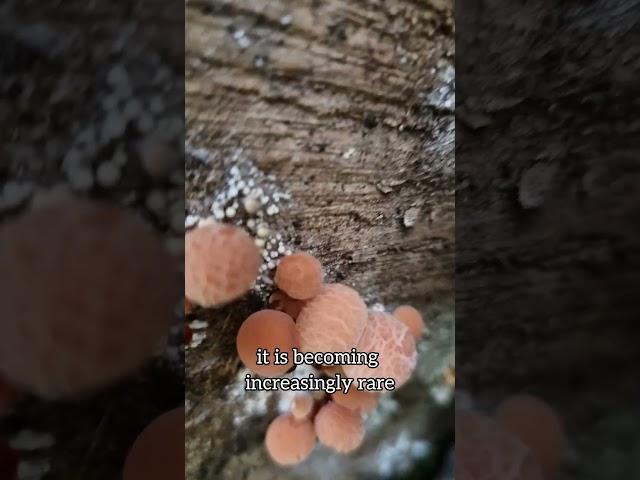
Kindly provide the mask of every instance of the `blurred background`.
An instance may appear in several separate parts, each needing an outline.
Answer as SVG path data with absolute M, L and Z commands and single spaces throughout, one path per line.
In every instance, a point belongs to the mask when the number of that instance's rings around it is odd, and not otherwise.
M 59 313 L 58 327 L 69 333 L 87 332 L 97 305 L 109 306 L 108 289 L 95 291 L 76 281 L 77 290 L 57 297 L 46 292 L 64 292 L 73 272 L 106 266 L 104 254 L 118 250 L 111 242 L 122 232 L 120 248 L 135 255 L 165 247 L 169 256 L 153 267 L 158 279 L 132 290 L 127 300 L 132 305 L 143 305 L 158 285 L 169 279 L 182 288 L 182 258 L 184 219 L 184 175 L 182 150 L 184 139 L 183 4 L 179 2 L 150 2 L 18 1 L 0 1 L 0 232 L 1 290 L 0 338 L 5 349 L 13 325 L 22 321 L 23 312 L 47 312 L 33 323 L 33 345 L 49 345 L 58 354 L 49 363 L 53 373 L 65 355 L 86 354 L 79 344 L 72 352 L 56 346 L 56 337 L 43 327 Z M 142 429 L 159 414 L 183 403 L 182 307 L 178 296 L 173 307 L 162 315 L 174 321 L 142 368 L 136 364 L 115 382 L 100 385 L 99 389 L 47 401 L 32 393 L 21 373 L 0 364 L 0 478 L 7 480 L 20 479 L 115 479 L 120 477 L 127 452 Z M 28 285 L 13 283 L 20 270 L 13 262 L 5 234 L 12 235 L 18 222 L 30 222 L 36 209 L 51 206 L 63 199 L 69 209 L 43 217 L 41 230 L 34 230 L 24 244 L 38 245 L 37 255 L 25 256 L 24 269 L 53 264 L 55 273 L 48 279 L 38 278 Z M 147 241 L 139 242 L 111 225 L 112 217 L 99 214 L 82 223 L 75 212 L 91 200 L 148 229 Z M 105 324 L 107 337 L 133 349 L 148 342 L 132 328 L 139 320 L 126 314 Z M 104 286 L 129 283 L 125 276 L 142 272 L 134 255 L 128 265 L 112 264 L 107 271 L 88 276 L 105 279 Z M 95 255 L 70 260 L 65 245 L 75 248 L 91 237 Z M 16 316 L 7 304 L 16 305 L 6 292 L 27 300 Z M 22 351 L 26 360 L 35 350 Z M 14 268 L 7 272 L 8 261 Z

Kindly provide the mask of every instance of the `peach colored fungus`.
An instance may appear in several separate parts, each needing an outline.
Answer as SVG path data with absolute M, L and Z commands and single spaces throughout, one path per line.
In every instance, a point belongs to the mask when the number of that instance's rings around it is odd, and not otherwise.
M 367 309 L 365 303 L 357 292 L 351 288 L 340 284 L 328 284 L 323 286 L 319 294 L 307 302 L 298 316 L 297 325 L 300 336 L 301 349 L 305 352 L 348 352 L 355 346 L 362 335 L 367 321 Z
M 407 326 L 415 339 L 420 339 L 424 330 L 424 322 L 422 316 L 418 310 L 408 305 L 402 305 L 394 310 L 393 315 Z
M 357 411 L 361 413 L 368 413 L 375 409 L 378 403 L 379 393 L 360 390 L 358 390 L 354 384 L 345 395 L 343 391 L 337 391 L 332 395 L 332 399 L 338 404 L 348 409 Z
M 370 312 L 366 328 L 356 348 L 360 352 L 379 352 L 378 364 L 378 368 L 371 368 L 366 365 L 345 365 L 344 370 L 346 375 L 353 378 L 393 378 L 395 382 L 395 388 L 402 386 L 410 377 L 416 365 L 417 355 L 415 341 L 406 325 L 391 315 L 381 312 Z
M 268 453 L 273 460 L 280 465 L 285 466 L 291 466 L 299 463 L 306 459 L 314 449 L 316 442 L 316 437 L 313 426 L 310 420 L 305 419 L 301 420 L 297 420 L 290 414 L 284 414 L 274 419 L 267 429 L 265 441 L 265 445 Z
M 306 301 L 291 298 L 282 291 L 276 291 L 270 296 L 269 302 L 272 308 L 285 312 L 295 320 L 298 318 L 300 312 L 306 303 Z
M 257 277 L 262 260 L 258 249 L 249 235 L 237 226 L 212 222 L 189 231 L 185 236 L 185 294 L 192 302 L 203 307 L 215 307 L 240 298 L 249 291 Z
M 245 367 L 255 373 L 265 376 L 276 376 L 287 372 L 293 366 L 293 356 L 292 349 L 299 347 L 298 335 L 292 318 L 283 312 L 272 310 L 262 310 L 251 315 L 243 322 L 237 334 L 236 345 L 239 357 Z M 284 352 L 288 352 L 288 363 L 281 365 L 274 364 L 274 352 L 276 347 Z M 260 348 L 270 351 L 269 364 L 257 365 L 257 351 Z
M 323 279 L 323 272 L 321 263 L 313 256 L 304 252 L 297 252 L 282 259 L 277 268 L 275 276 L 275 282 L 279 288 L 292 298 L 300 300 L 307 300 L 317 295 L 322 287 Z
M 344 407 L 334 402 L 329 402 L 322 407 L 316 415 L 314 423 L 316 432 L 318 439 L 321 443 L 339 453 L 348 453 L 353 451 L 361 445 L 364 437 L 364 430 L 363 421 L 361 415 L 357 412 Z

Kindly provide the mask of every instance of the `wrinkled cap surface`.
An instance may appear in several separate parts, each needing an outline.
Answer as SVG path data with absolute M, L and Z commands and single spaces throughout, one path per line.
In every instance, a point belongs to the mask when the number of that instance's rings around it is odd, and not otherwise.
M 391 378 L 395 380 L 395 387 L 398 388 L 408 381 L 416 366 L 417 356 L 415 341 L 408 328 L 401 322 L 391 315 L 381 312 L 370 312 L 366 328 L 356 348 L 360 352 L 379 352 L 378 367 L 372 369 L 366 365 L 345 365 L 344 370 L 346 375 L 353 378 Z
M 198 305 L 205 307 L 213 307 L 225 304 L 241 297 L 249 291 L 257 277 L 262 260 L 259 251 L 251 237 L 241 229 L 232 225 L 216 223 L 209 223 L 189 231 L 185 236 L 185 296 Z
M 301 349 L 306 352 L 346 352 L 355 347 L 363 332 L 367 321 L 367 308 L 359 294 L 349 287 L 339 284 L 328 284 L 323 286 L 319 294 L 307 302 L 301 311 L 296 322 L 300 336 Z
M 313 256 L 304 252 L 297 252 L 282 259 L 277 268 L 275 276 L 275 281 L 278 287 L 290 297 L 294 299 L 305 300 L 312 298 L 320 292 L 323 282 L 323 271 L 321 263 Z
M 422 316 L 418 310 L 408 305 L 402 305 L 394 310 L 393 315 L 407 326 L 415 339 L 420 339 L 424 330 L 424 322 Z

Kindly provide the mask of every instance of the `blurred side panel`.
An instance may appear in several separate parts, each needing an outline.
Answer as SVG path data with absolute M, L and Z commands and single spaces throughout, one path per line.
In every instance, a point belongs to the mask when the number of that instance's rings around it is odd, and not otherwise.
M 473 479 L 491 467 L 492 454 L 504 460 L 502 466 L 519 465 L 521 478 L 538 478 L 542 475 L 580 479 L 624 478 L 640 476 L 639 445 L 635 427 L 640 419 L 640 389 L 631 370 L 640 363 L 638 311 L 640 207 L 638 192 L 640 186 L 639 87 L 640 3 L 636 1 L 534 2 L 488 1 L 458 1 L 456 19 L 457 86 L 456 125 L 456 316 L 458 476 Z M 509 478 L 500 470 L 495 478 Z
M 184 3 L 176 1 L 111 2 L 4 0 L 0 5 L 0 312 L 0 479 L 90 479 L 140 478 L 175 479 L 184 476 L 183 234 L 184 228 Z

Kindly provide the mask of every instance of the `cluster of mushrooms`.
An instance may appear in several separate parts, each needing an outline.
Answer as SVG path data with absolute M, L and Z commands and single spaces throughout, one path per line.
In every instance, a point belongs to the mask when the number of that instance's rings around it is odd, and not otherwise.
M 408 381 L 416 365 L 416 340 L 421 337 L 424 327 L 420 312 L 409 306 L 400 306 L 392 314 L 369 310 L 357 291 L 343 284 L 325 284 L 322 264 L 309 253 L 297 252 L 283 258 L 276 268 L 275 283 L 279 289 L 271 297 L 271 308 L 259 311 L 249 316 L 240 327 L 237 336 L 237 352 L 242 363 L 254 374 L 265 376 L 283 375 L 294 367 L 291 354 L 293 347 L 303 352 L 348 352 L 355 348 L 357 352 L 379 352 L 377 369 L 365 365 L 317 366 L 326 376 L 339 372 L 353 379 L 394 379 L 396 389 Z M 355 382 L 346 394 L 340 390 L 329 396 L 323 392 L 321 396 L 302 391 L 294 397 L 290 412 L 279 416 L 268 427 L 265 444 L 270 457 L 279 465 L 290 466 L 304 461 L 310 454 L 318 441 L 338 453 L 350 453 L 360 446 L 364 437 L 363 416 L 376 407 L 381 392 L 358 390 Z M 185 302 L 203 307 L 216 307 L 241 297 L 249 290 L 256 279 L 261 262 L 261 256 L 251 237 L 240 228 L 226 224 L 207 222 L 186 233 L 185 244 Z M 278 365 L 272 361 L 265 365 L 258 364 L 256 351 L 263 348 L 273 353 L 276 348 L 289 354 L 289 363 Z

